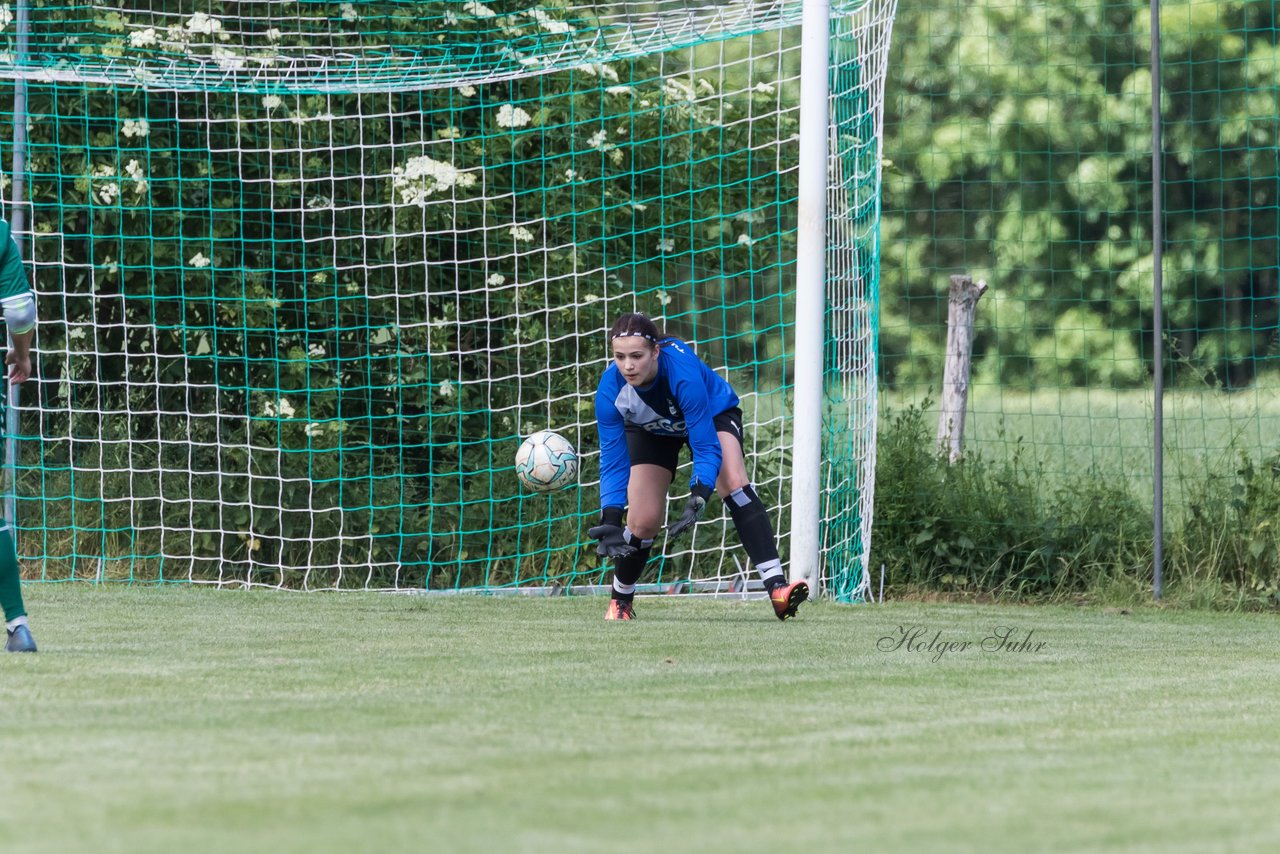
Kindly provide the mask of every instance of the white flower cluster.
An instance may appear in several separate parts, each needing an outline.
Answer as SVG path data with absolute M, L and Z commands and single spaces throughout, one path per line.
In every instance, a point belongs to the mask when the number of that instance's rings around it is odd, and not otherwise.
M 118 183 L 113 180 L 104 181 L 103 179 L 115 178 L 116 172 L 112 166 L 105 164 L 101 164 L 93 169 L 91 184 L 93 188 L 91 192 L 94 198 L 104 204 L 113 204 L 120 195 L 120 189 Z
M 696 97 L 694 90 L 689 84 L 682 80 L 674 77 L 669 77 L 664 80 L 663 86 L 666 96 L 673 101 L 694 101 Z
M 552 18 L 547 12 L 539 8 L 532 9 L 534 10 L 526 11 L 524 14 L 536 21 L 543 29 L 552 34 L 565 34 L 573 32 L 574 28 L 567 22 Z
M 157 33 L 154 27 L 150 27 L 142 30 L 136 30 L 130 33 L 129 39 L 131 47 L 139 49 L 156 46 L 159 40 Z
M 717 90 L 708 80 L 700 79 L 696 82 L 696 86 L 679 77 L 671 76 L 663 79 L 662 85 L 664 97 L 677 108 L 677 115 L 687 115 L 697 122 L 718 126 L 722 124 L 722 113 L 729 110 L 730 104 L 721 104 L 717 101 L 699 100 L 700 96 L 714 96 Z M 641 106 L 645 106 L 642 99 Z
M 134 183 L 134 190 L 136 194 L 140 196 L 146 194 L 149 185 L 144 170 L 137 159 L 131 159 L 126 163 L 124 171 Z
M 13 22 L 14 18 L 13 12 L 8 4 L 0 5 L 0 29 L 6 28 Z
M 166 27 L 150 27 L 134 29 L 128 35 L 129 46 L 135 49 L 157 49 L 167 52 L 198 56 L 192 48 L 200 48 L 199 61 L 211 61 L 226 72 L 239 72 L 252 62 L 263 66 L 272 65 L 280 57 L 267 53 L 255 53 L 252 57 L 244 51 L 214 43 L 207 56 L 202 52 L 213 43 L 231 41 L 232 36 L 221 20 L 204 12 L 195 12 L 190 17 Z M 147 83 L 152 75 L 146 67 L 139 67 L 133 71 L 140 82 Z M 266 32 L 267 42 L 276 43 L 283 37 L 279 29 L 273 28 Z
M 125 119 L 122 125 L 121 133 L 126 137 L 131 138 L 146 138 L 149 134 L 149 124 L 146 119 Z
M 300 127 L 311 122 L 332 122 L 335 118 L 334 114 L 327 111 L 310 116 L 298 114 L 290 117 L 290 121 L 295 125 Z
M 263 408 L 263 412 L 266 417 L 276 417 L 277 415 L 286 419 L 293 418 L 295 414 L 295 409 L 286 397 L 280 397 L 277 401 L 268 400 L 264 401 Z
M 463 11 L 467 14 L 477 17 L 491 18 L 496 16 L 496 13 L 488 7 L 474 0 L 469 0 L 463 6 Z
M 587 141 L 588 146 L 608 155 L 615 164 L 620 164 L 623 159 L 623 152 L 614 144 L 607 141 L 607 132 L 602 129 L 591 135 Z
M 221 69 L 234 72 L 238 71 L 244 67 L 247 62 L 246 58 L 233 52 L 229 49 L 221 46 L 215 46 L 210 54 Z
M 575 70 L 586 74 L 590 76 L 597 76 L 615 83 L 619 82 L 619 77 L 616 71 L 610 65 L 602 63 L 584 63 L 575 67 Z
M 523 109 L 510 104 L 504 104 L 497 110 L 496 121 L 499 127 L 508 128 L 524 127 L 530 123 L 532 117 Z
M 403 167 L 396 167 L 393 171 L 393 188 L 400 193 L 402 204 L 425 207 L 430 196 L 438 192 L 444 192 L 456 187 L 462 189 L 474 186 L 477 180 L 476 175 L 459 170 L 450 163 L 435 160 L 427 156 L 423 155 L 411 158 Z
M 210 266 L 211 260 L 201 252 L 197 252 L 197 254 L 191 257 L 187 262 L 192 266 L 198 268 L 205 268 Z
M 223 27 L 221 21 L 202 12 L 196 12 L 185 22 L 185 29 L 189 32 L 195 34 L 214 35 L 222 32 Z

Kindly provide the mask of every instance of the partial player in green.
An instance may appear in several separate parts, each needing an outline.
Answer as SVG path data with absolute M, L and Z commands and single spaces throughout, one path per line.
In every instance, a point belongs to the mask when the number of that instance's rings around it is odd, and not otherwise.
M 12 344 L 5 358 L 10 386 L 17 386 L 32 375 L 30 348 L 36 323 L 36 308 L 27 273 L 8 223 L 0 219 L 0 305 Z M 7 638 L 5 650 L 9 652 L 36 652 L 37 648 L 30 631 L 20 586 L 20 575 L 13 533 L 8 520 L 0 520 L 0 604 L 3 608 Z

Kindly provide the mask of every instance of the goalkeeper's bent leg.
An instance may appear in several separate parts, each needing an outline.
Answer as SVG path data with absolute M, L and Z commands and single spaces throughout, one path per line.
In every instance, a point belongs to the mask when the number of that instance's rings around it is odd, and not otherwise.
M 767 590 L 771 591 L 787 582 L 782 570 L 774 534 L 766 507 L 755 492 L 753 486 L 749 484 L 730 493 L 725 500 L 743 545 L 756 568 Z
M 3 608 L 6 623 L 11 624 L 26 614 L 20 588 L 20 576 L 16 550 L 10 528 L 6 525 L 0 529 L 0 604 Z
M 633 600 L 637 582 L 650 555 L 654 539 L 641 539 L 633 534 L 629 528 L 624 528 L 624 537 L 628 543 L 636 548 L 636 552 L 629 556 L 614 559 L 614 575 L 612 587 L 612 598 L 628 602 Z

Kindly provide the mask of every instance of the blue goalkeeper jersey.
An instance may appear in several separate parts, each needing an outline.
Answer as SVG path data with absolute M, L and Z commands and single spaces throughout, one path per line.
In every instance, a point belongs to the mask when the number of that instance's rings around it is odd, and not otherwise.
M 624 432 L 628 426 L 642 429 L 656 436 L 687 438 L 693 454 L 693 470 L 690 487 L 699 482 L 714 487 L 721 464 L 721 448 L 712 418 L 739 405 L 739 398 L 729 384 L 702 361 L 682 340 L 668 338 L 661 341 L 657 378 L 648 386 L 640 389 L 630 386 L 613 363 L 604 371 L 596 396 L 596 413 L 601 452 L 601 507 L 625 507 L 631 462 Z

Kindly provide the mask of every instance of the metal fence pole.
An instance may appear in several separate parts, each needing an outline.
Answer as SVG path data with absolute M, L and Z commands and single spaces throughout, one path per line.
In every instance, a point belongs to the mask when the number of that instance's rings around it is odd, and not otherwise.
M 1151 13 L 1152 155 L 1153 326 L 1154 395 L 1153 442 L 1153 570 L 1153 596 L 1157 601 L 1162 597 L 1163 577 L 1163 530 L 1164 526 L 1163 471 L 1163 431 L 1164 425 L 1163 400 L 1164 394 L 1163 335 L 1163 256 L 1162 129 L 1160 1 L 1151 0 Z

